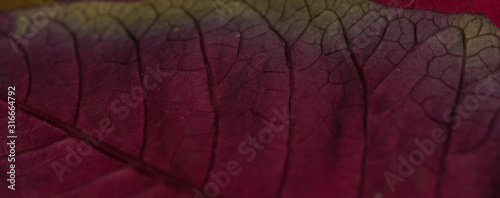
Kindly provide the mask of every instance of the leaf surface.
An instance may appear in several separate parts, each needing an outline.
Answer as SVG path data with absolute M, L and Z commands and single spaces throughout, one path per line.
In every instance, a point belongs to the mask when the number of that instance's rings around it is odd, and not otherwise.
M 476 13 L 480 13 L 484 14 L 490 18 L 495 24 L 500 25 L 500 16 L 498 13 L 500 10 L 500 2 L 493 0 L 375 0 L 375 1 L 389 6 L 396 7 L 410 8 L 421 9 L 428 9 L 448 13 L 458 13 L 467 12 Z
M 477 14 L 444 14 L 431 11 L 390 8 L 368 1 L 225 1 L 182 1 L 106 2 L 79 2 L 61 5 L 56 15 L 45 25 L 35 24 L 37 31 L 23 31 L 23 17 L 31 17 L 44 8 L 5 12 L 0 15 L 0 85 L 4 91 L 9 86 L 16 86 L 16 134 L 16 191 L 1 187 L 0 194 L 15 197 L 194 197 L 193 189 L 210 189 L 206 197 L 291 197 L 433 197 L 440 198 L 473 197 L 499 197 L 500 182 L 500 135 L 499 30 L 489 19 Z M 422 150 L 415 141 L 434 141 L 435 149 L 427 155 L 402 182 L 395 183 L 392 191 L 385 174 L 391 172 L 400 175 L 401 158 L 407 159 L 416 150 Z M 0 172 L 8 172 L 7 145 L 2 143 Z M 7 129 L 8 111 L 0 111 L 1 127 Z M 226 181 L 219 178 L 235 167 L 242 168 Z M 0 109 L 7 109 L 7 96 L 5 91 L 0 94 Z M 436 130 L 446 137 L 441 143 L 432 139 Z M 61 174 L 57 172 L 63 166 L 70 168 Z M 2 142 L 7 142 L 6 135 L 1 135 Z

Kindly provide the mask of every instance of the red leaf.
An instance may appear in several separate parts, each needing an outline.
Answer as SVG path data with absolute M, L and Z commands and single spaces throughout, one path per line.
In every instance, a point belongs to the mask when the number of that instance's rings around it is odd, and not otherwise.
M 15 98 L 15 190 L 9 190 L 6 178 L 1 181 L 0 195 L 7 197 L 229 197 L 338 197 L 375 198 L 425 197 L 444 198 L 497 197 L 500 193 L 500 83 L 500 33 L 498 27 L 480 14 L 444 14 L 431 11 L 389 8 L 369 1 L 299 1 L 234 2 L 187 0 L 171 2 L 158 0 L 145 2 L 79 2 L 0 13 L 0 128 L 4 131 L 13 111 L 10 96 Z M 6 132 L 0 135 L 0 172 L 10 172 L 11 147 Z M 8 93 L 8 86 L 16 86 L 15 92 Z
M 412 8 L 421 9 L 428 9 L 448 13 L 460 13 L 465 12 L 476 13 L 480 13 L 484 14 L 489 17 L 492 21 L 498 25 L 500 25 L 500 1 L 494 0 L 373 0 L 382 4 L 394 7 Z

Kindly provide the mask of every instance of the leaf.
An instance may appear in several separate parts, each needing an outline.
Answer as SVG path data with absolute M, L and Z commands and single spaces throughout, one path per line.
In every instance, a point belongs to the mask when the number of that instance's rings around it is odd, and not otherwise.
M 428 9 L 448 13 L 458 13 L 465 12 L 480 13 L 484 14 L 490 18 L 495 24 L 500 25 L 500 16 L 498 13 L 500 5 L 500 1 L 488 0 L 437 0 L 377 0 L 375 1 L 386 5 L 396 7 L 400 7 L 422 9 Z
M 329 197 L 498 197 L 500 181 L 499 118 L 500 105 L 499 78 L 499 28 L 483 16 L 476 14 L 444 14 L 430 11 L 390 8 L 368 1 L 191 1 L 105 2 L 79 2 L 0 13 L 0 63 L 1 109 L 8 109 L 7 87 L 16 86 L 16 191 L 6 188 L 7 182 L 3 180 L 0 194 L 7 197 Z M 9 172 L 8 147 L 2 142 L 0 172 Z M 8 110 L 1 110 L 2 128 L 7 128 Z M 9 140 L 4 133 L 0 138 L 4 143 Z

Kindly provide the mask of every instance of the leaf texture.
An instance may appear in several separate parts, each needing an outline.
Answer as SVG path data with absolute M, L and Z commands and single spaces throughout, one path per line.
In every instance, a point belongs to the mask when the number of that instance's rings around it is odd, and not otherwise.
M 499 28 L 485 17 L 477 14 L 444 14 L 431 11 L 391 8 L 369 1 L 360 0 L 304 1 L 156 1 L 137 2 L 77 2 L 50 7 L 59 10 L 44 24 L 31 19 L 45 8 L 34 8 L 0 13 L 0 86 L 5 90 L 10 86 L 16 86 L 17 123 L 16 156 L 16 192 L 1 186 L 0 195 L 10 197 L 192 197 L 197 188 L 202 194 L 207 185 L 213 185 L 206 197 L 395 197 L 426 197 L 445 198 L 468 197 L 500 197 L 500 153 Z M 435 147 L 408 176 L 400 176 L 404 181 L 389 185 L 386 172 L 400 175 L 401 157 L 406 159 L 421 148 L 414 141 L 431 141 L 438 130 L 445 141 L 434 143 Z M 0 172 L 8 172 L 6 137 L 1 135 Z M 1 127 L 7 129 L 8 111 L 0 111 Z M 241 170 L 222 182 L 219 176 L 230 169 Z M 0 108 L 7 109 L 7 92 L 2 90 Z M 27 26 L 24 17 L 33 24 Z

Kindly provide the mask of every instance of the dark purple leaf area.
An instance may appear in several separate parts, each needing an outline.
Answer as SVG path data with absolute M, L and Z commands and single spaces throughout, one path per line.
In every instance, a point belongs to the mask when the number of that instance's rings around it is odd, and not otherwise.
M 227 3 L 219 1 L 157 1 L 132 3 L 106 2 L 77 2 L 63 5 L 45 25 L 23 26 L 22 15 L 31 20 L 43 7 L 0 13 L 0 147 L 1 197 L 139 197 L 202 197 L 194 192 L 204 193 L 203 197 L 261 197 L 419 198 L 423 197 L 440 198 L 500 197 L 500 38 L 499 28 L 481 14 L 442 14 L 438 12 L 390 8 L 365 0 L 338 1 L 242 1 Z M 7 126 L 8 116 L 7 90 L 8 86 L 16 86 L 16 191 L 8 189 L 9 154 Z

